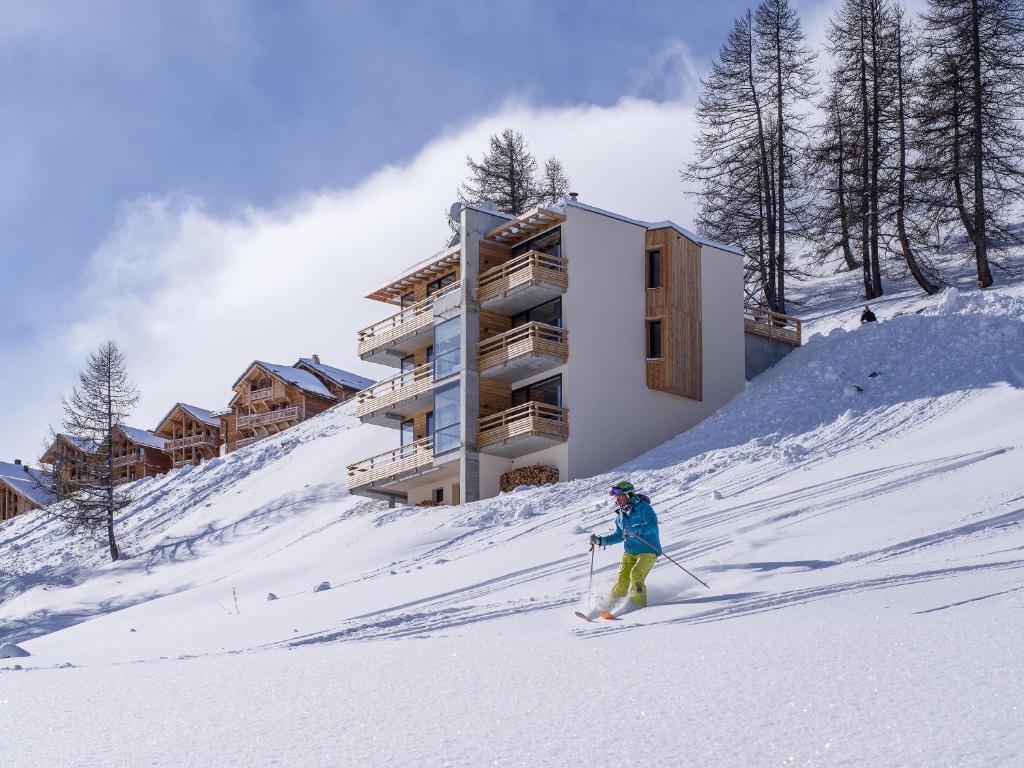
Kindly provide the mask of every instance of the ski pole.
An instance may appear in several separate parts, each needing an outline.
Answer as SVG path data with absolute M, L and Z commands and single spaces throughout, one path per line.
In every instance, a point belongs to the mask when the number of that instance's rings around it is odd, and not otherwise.
M 709 585 L 677 562 L 665 553 L 652 545 L 642 537 L 636 534 L 636 538 L 652 549 L 658 550 L 658 554 L 659 554 L 665 557 L 671 562 L 690 576 L 707 588 L 710 589 Z
M 592 542 L 590 548 L 591 554 L 590 569 L 588 585 L 588 604 L 592 597 L 592 590 L 593 574 L 595 554 L 596 549 Z

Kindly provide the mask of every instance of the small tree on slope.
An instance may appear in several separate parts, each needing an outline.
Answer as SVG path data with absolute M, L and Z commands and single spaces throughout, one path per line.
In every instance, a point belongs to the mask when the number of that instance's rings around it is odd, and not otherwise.
M 105 526 L 112 560 L 117 561 L 119 554 L 114 527 L 115 515 L 134 500 L 130 493 L 116 486 L 112 434 L 115 429 L 124 424 L 138 400 L 138 392 L 127 376 L 124 354 L 114 341 L 107 341 L 89 355 L 85 369 L 80 373 L 79 382 L 69 397 L 63 400 L 63 432 L 77 442 L 101 446 L 88 472 L 65 489 L 64 515 L 74 526 L 94 530 Z

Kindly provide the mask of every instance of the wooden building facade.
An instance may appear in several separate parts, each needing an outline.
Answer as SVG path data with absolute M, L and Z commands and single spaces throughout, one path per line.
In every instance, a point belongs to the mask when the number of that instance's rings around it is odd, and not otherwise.
M 195 465 L 218 456 L 222 440 L 221 433 L 221 417 L 206 409 L 179 402 L 164 417 L 154 431 L 156 436 L 165 440 L 165 451 L 170 457 L 172 467 L 176 468 L 188 465 Z
M 127 426 L 116 427 L 110 438 L 113 444 L 114 470 L 115 484 L 123 484 L 166 473 L 171 469 L 171 459 L 165 448 L 166 441 L 152 432 Z M 102 453 L 106 448 L 105 444 L 100 450 L 102 462 Z
M 56 499 L 56 495 L 49 491 L 45 474 L 39 470 L 31 468 L 17 460 L 13 463 L 0 462 L 0 521 L 5 521 L 50 503 Z

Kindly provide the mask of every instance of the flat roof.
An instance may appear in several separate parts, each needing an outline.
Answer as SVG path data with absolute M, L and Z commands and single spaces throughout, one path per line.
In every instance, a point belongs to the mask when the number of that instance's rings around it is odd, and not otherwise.
M 414 265 L 396 279 L 390 280 L 367 294 L 366 298 L 393 304 L 400 304 L 402 295 L 406 294 L 411 287 L 424 280 L 441 276 L 449 271 L 453 266 L 459 262 L 461 255 L 461 244 L 456 244 L 437 253 L 425 260 Z

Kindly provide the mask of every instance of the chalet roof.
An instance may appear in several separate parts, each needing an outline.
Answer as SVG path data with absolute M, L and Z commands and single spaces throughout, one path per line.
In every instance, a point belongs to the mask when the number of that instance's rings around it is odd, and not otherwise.
M 314 369 L 339 386 L 346 387 L 358 390 L 363 390 L 373 386 L 376 382 L 372 380 L 347 371 L 320 363 L 311 358 L 300 358 L 295 367 L 301 364 Z
M 194 418 L 211 426 L 220 427 L 220 421 L 219 416 L 208 410 L 184 403 L 178 401 L 158 423 L 155 431 L 160 429 L 167 420 L 169 419 L 176 409 L 180 408 L 194 417 Z
M 401 296 L 408 292 L 414 285 L 429 278 L 438 277 L 449 272 L 452 266 L 459 262 L 461 254 L 461 245 L 458 244 L 445 249 L 422 261 L 415 264 L 396 279 L 390 280 L 367 294 L 366 298 L 397 304 L 401 302 Z
M 288 383 L 292 384 L 307 392 L 332 400 L 337 399 L 315 375 L 308 371 L 288 366 L 255 360 L 233 384 L 232 388 L 238 385 L 248 374 L 254 366 L 259 366 L 269 373 Z
M 83 438 L 78 438 L 64 434 L 58 434 L 56 439 L 62 439 L 86 453 L 95 453 L 99 448 L 99 444 L 89 439 Z
M 152 431 L 135 428 L 128 426 L 122 425 L 116 428 L 132 442 L 138 445 L 155 448 L 161 450 L 165 449 L 165 439 L 157 436 Z
M 485 238 L 493 240 L 506 245 L 514 245 L 528 239 L 561 223 L 565 218 L 564 212 L 544 207 L 537 207 L 492 229 L 486 233 Z
M 36 484 L 45 482 L 45 475 L 41 470 L 11 463 L 0 462 L 0 482 L 5 484 L 21 496 L 40 506 L 48 504 L 55 500 L 55 495 Z

